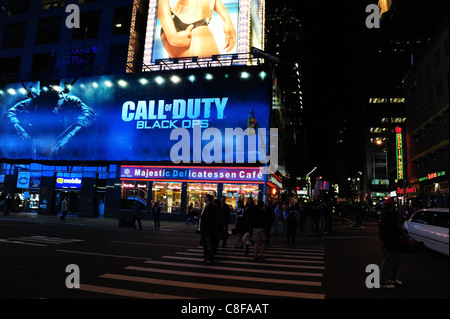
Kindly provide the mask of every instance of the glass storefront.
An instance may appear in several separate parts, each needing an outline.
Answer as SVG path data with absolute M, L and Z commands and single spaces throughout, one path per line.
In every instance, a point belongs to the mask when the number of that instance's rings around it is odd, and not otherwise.
M 223 184 L 223 191 L 222 196 L 226 196 L 226 202 L 230 207 L 233 212 L 236 209 L 238 200 L 242 200 L 245 204 L 247 198 L 252 197 L 256 199 L 258 198 L 259 188 L 258 184 Z
M 182 182 L 154 182 L 152 190 L 152 202 L 161 202 L 162 211 L 169 213 L 177 213 L 181 212 L 181 194 Z
M 121 209 L 131 209 L 132 202 L 135 200 L 139 202 L 141 206 L 145 206 L 147 202 L 148 195 L 147 182 L 138 182 L 128 181 L 126 182 L 122 182 L 121 205 Z
M 218 184 L 214 183 L 187 183 L 187 202 L 188 206 L 192 204 L 195 210 L 201 209 L 204 205 L 203 199 L 206 194 L 210 194 L 216 197 L 217 195 Z

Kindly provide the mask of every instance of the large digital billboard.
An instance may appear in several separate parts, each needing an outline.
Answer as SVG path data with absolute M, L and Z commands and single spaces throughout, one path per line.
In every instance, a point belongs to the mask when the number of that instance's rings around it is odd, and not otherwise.
M 229 129 L 247 130 L 249 117 L 255 117 L 261 127 L 269 129 L 271 101 L 271 78 L 268 68 L 255 66 L 251 67 L 237 67 L 168 71 L 134 74 L 113 75 L 61 80 L 53 83 L 33 82 L 9 84 L 0 88 L 0 159 L 90 161 L 135 161 L 174 162 L 174 153 L 187 151 L 188 162 L 197 163 L 195 154 L 204 155 L 197 158 L 203 163 L 206 153 L 215 152 L 223 159 L 232 152 L 234 159 L 241 155 L 248 156 L 254 149 L 248 146 L 248 137 L 241 141 L 237 138 L 227 139 Z M 182 140 L 188 143 L 188 148 L 183 147 L 179 147 Z M 221 162 L 216 155 L 214 163 Z
M 193 57 L 204 58 L 210 58 L 216 55 L 242 53 L 249 53 L 251 45 L 263 50 L 264 18 L 265 0 L 150 0 L 147 24 L 144 59 L 144 64 L 149 65 L 160 59 Z

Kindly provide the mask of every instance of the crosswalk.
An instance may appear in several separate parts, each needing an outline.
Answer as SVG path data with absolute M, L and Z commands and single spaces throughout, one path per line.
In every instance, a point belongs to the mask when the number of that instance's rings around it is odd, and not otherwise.
M 84 241 L 80 239 L 67 239 L 37 235 L 34 236 L 22 236 L 3 239 L 0 238 L 0 243 L 12 244 L 16 244 L 32 246 L 44 247 L 50 245 L 58 245 L 79 242 Z
M 201 246 L 185 249 L 172 254 L 163 256 L 157 260 L 146 260 L 138 264 L 126 266 L 118 273 L 105 273 L 99 276 L 94 283 L 81 283 L 80 290 L 101 294 L 135 298 L 158 299 L 226 299 L 255 298 L 292 298 L 325 299 L 323 280 L 325 268 L 325 245 L 279 246 L 266 247 L 263 260 L 254 261 L 251 249 L 249 255 L 245 257 L 243 249 L 227 248 L 219 248 L 216 256 L 212 265 L 206 265 L 203 261 L 203 251 Z

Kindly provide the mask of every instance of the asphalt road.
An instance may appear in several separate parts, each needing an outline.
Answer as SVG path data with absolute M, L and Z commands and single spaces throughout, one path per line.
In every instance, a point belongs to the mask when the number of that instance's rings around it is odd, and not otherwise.
M 393 289 L 367 289 L 366 284 L 366 266 L 370 264 L 380 265 L 381 251 L 377 235 L 377 222 L 365 222 L 361 228 L 355 227 L 350 223 L 334 222 L 333 233 L 327 235 L 303 233 L 299 235 L 295 244 L 287 244 L 283 234 L 272 237 L 270 246 L 266 249 L 264 261 L 254 261 L 250 250 L 250 256 L 245 256 L 243 250 L 233 248 L 236 237 L 231 235 L 228 248 L 219 248 L 217 257 L 213 265 L 204 265 L 202 257 L 202 252 L 195 226 L 172 222 L 158 230 L 153 229 L 147 220 L 143 231 L 117 227 L 113 225 L 93 227 L 74 223 L 28 221 L 15 219 L 0 219 L 0 299 L 159 299 L 166 303 L 179 298 L 173 311 L 181 311 L 181 307 L 196 304 L 192 300 L 199 298 L 204 305 L 216 301 L 216 315 L 221 311 L 226 314 L 227 301 L 250 302 L 254 309 L 262 302 L 292 306 L 292 300 L 370 300 L 449 299 L 449 257 L 424 249 L 414 253 L 402 255 L 400 270 L 403 286 Z M 76 265 L 79 270 L 80 287 L 69 289 L 66 284 L 73 284 L 77 273 L 65 268 L 69 265 Z

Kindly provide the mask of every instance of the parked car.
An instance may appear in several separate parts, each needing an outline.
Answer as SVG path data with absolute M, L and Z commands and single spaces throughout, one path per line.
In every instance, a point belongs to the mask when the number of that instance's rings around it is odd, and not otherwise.
M 430 208 L 428 209 L 421 209 L 412 214 L 409 220 L 404 222 L 403 228 L 407 236 L 422 243 L 428 248 L 449 256 L 449 208 Z

